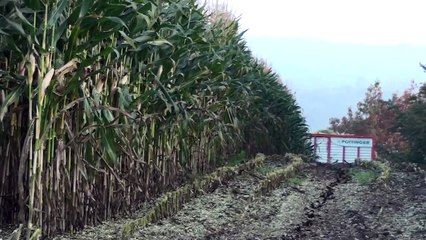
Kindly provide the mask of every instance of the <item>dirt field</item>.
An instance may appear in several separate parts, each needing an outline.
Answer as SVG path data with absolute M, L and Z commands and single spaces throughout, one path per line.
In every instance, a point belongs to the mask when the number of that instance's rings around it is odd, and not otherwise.
M 248 174 L 242 175 L 224 187 L 218 189 L 212 194 L 198 198 L 173 217 L 141 230 L 135 235 L 135 239 L 426 239 L 426 185 L 423 178 L 407 173 L 395 172 L 388 187 L 376 184 L 362 186 L 351 179 L 347 167 L 339 166 L 310 165 L 303 170 L 306 175 L 296 182 L 284 184 L 269 195 L 254 199 L 250 198 L 254 187 L 259 181 L 258 177 Z
M 213 193 L 202 196 L 193 200 L 174 216 L 140 230 L 135 233 L 132 239 L 346 239 L 426 239 L 426 184 L 424 176 L 410 171 L 394 169 L 387 184 L 374 182 L 362 184 L 354 178 L 348 165 L 325 165 L 313 163 L 307 164 L 298 174 L 267 195 L 254 198 L 253 190 L 269 170 L 286 165 L 284 158 L 274 157 L 266 166 L 253 172 L 240 175 L 231 181 L 215 190 Z M 55 239 L 118 239 L 121 228 L 129 220 L 122 219 L 94 227 L 89 227 L 85 231 L 74 236 L 62 236 Z

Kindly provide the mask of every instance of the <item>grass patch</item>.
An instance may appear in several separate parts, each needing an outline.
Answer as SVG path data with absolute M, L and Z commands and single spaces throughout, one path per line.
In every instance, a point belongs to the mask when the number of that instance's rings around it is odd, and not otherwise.
M 269 173 L 273 171 L 274 171 L 275 167 L 268 165 L 264 165 L 266 166 L 261 166 L 256 169 L 256 171 L 260 174 L 265 176 Z
M 287 180 L 288 183 L 292 185 L 302 185 L 302 183 L 306 180 L 306 176 L 301 175 L 297 175 L 297 176 L 292 177 Z
M 350 169 L 350 174 L 355 181 L 362 185 L 366 185 L 370 184 L 376 180 L 380 175 L 381 174 L 377 171 L 370 169 Z

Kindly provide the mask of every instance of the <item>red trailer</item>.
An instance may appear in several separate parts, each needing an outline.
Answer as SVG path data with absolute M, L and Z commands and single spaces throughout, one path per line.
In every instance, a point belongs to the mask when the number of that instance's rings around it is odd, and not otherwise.
M 321 134 L 311 134 L 311 140 L 313 144 L 315 154 L 318 156 L 318 161 L 326 163 L 342 162 L 353 163 L 357 159 L 366 161 L 370 161 L 375 160 L 375 140 L 374 136 L 345 135 L 331 134 Z

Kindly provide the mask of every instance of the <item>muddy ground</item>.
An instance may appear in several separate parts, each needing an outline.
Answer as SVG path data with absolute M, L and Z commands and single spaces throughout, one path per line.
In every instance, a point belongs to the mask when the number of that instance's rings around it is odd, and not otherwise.
M 284 158 L 274 157 L 266 166 L 253 172 L 242 174 L 213 192 L 195 199 L 187 204 L 174 216 L 137 231 L 131 239 L 346 239 L 426 239 L 426 184 L 424 176 L 411 171 L 394 169 L 389 180 L 386 184 L 375 182 L 361 184 L 350 174 L 349 165 L 325 165 L 314 163 L 306 164 L 297 176 L 290 179 L 275 190 L 264 196 L 254 197 L 253 191 L 269 170 L 286 165 Z M 56 239 L 118 239 L 121 228 L 128 220 L 122 219 L 94 227 L 90 227 L 77 235 L 56 237 Z M 141 215 L 146 209 L 135 215 Z
M 212 194 L 201 197 L 186 205 L 176 216 L 141 230 L 136 234 L 134 239 L 426 239 L 426 186 L 424 178 L 413 173 L 401 172 L 394 172 L 387 186 L 375 183 L 367 185 L 361 185 L 351 178 L 348 166 L 329 166 L 313 164 L 302 169 L 303 175 L 290 183 L 285 183 L 267 196 L 251 199 L 253 189 L 261 178 L 252 174 L 245 174 L 237 178 L 226 186 L 218 189 Z

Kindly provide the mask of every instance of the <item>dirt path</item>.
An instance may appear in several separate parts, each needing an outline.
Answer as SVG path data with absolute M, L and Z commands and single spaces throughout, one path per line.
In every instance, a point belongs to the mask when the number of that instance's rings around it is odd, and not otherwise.
M 260 180 L 252 175 L 246 174 L 239 177 L 226 186 L 219 188 L 212 194 L 201 197 L 188 204 L 175 216 L 141 230 L 135 235 L 133 239 L 361 239 L 426 239 L 426 184 L 422 178 L 412 173 L 394 172 L 388 187 L 378 184 L 363 186 L 351 179 L 347 166 L 337 166 L 311 165 L 302 170 L 306 174 L 303 182 L 299 183 L 284 184 L 269 195 L 253 199 L 250 197 L 255 186 Z
M 284 158 L 276 158 L 267 162 L 266 167 L 257 171 L 240 175 L 211 193 L 195 199 L 187 204 L 174 216 L 151 225 L 136 232 L 132 239 L 328 239 L 401 239 L 426 240 L 426 183 L 424 177 L 412 172 L 394 170 L 387 185 L 375 183 L 367 185 L 361 185 L 351 178 L 348 165 L 306 164 L 299 175 L 290 179 L 275 190 L 264 196 L 254 197 L 253 191 L 264 177 L 265 172 L 287 165 Z M 123 226 L 129 219 L 115 220 L 96 227 L 89 227 L 78 235 L 57 237 L 56 239 L 91 239 L 117 239 Z
M 306 203 L 314 200 L 323 190 L 322 182 L 309 181 L 309 176 L 304 176 L 300 184 L 288 184 L 274 191 L 267 196 L 253 198 L 255 188 L 264 177 L 259 173 L 247 173 L 238 177 L 225 186 L 221 187 L 211 194 L 203 196 L 186 205 L 176 216 L 141 230 L 135 235 L 135 239 L 180 239 L 262 239 L 282 236 L 283 232 L 295 228 L 304 217 L 304 210 Z
M 387 187 L 381 185 L 361 186 L 351 181 L 347 183 L 336 185 L 333 192 L 332 196 L 317 214 L 309 228 L 305 228 L 301 239 L 420 239 L 426 239 L 426 184 L 422 178 L 414 174 L 399 172 L 393 174 L 390 182 Z

